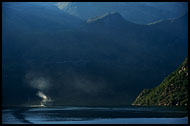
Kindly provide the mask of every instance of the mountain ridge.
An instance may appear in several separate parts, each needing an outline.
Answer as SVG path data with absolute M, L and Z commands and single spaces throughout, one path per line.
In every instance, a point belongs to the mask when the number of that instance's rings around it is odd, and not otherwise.
M 60 9 L 71 14 L 81 18 L 83 19 L 87 19 L 91 17 L 93 17 L 97 15 L 101 15 L 107 12 L 116 11 L 120 13 L 126 20 L 139 24 L 146 24 L 159 20 L 181 16 L 183 13 L 187 12 L 187 3 L 183 2 L 179 3 L 174 3 L 176 2 L 170 3 L 166 2 L 166 3 L 159 2 L 155 4 L 154 2 L 148 2 L 150 3 L 144 2 L 116 2 L 118 3 L 112 2 L 100 2 L 102 3 L 96 2 L 91 2 L 93 3 L 86 2 L 82 3 L 72 2 L 59 2 L 57 5 Z M 87 13 L 86 10 L 90 10 Z
M 94 18 L 89 18 L 87 21 L 87 23 L 89 23 L 100 20 L 105 20 L 107 18 L 120 18 L 121 19 L 122 18 L 120 14 L 117 12 L 109 12 L 111 13 L 106 13 L 100 16 L 92 17 Z

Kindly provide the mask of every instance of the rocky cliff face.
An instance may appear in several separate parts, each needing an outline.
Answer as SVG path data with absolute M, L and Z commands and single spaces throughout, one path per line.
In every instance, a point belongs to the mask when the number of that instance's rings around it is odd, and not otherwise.
M 176 71 L 172 73 L 167 77 L 163 80 L 161 84 L 153 89 L 144 89 L 139 95 L 133 103 L 133 105 L 152 105 L 171 106 L 187 106 L 188 100 L 188 62 L 187 64 L 188 60 L 187 57 L 184 62 L 182 64 Z

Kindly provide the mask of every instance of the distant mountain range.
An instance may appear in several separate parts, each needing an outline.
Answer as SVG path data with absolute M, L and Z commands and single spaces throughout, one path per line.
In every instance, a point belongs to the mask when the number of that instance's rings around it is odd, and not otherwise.
M 36 97 L 36 91 L 30 87 L 26 78 L 28 74 L 33 78 L 45 77 L 51 82 L 51 88 L 44 92 L 54 100 L 54 104 L 73 105 L 129 105 L 144 88 L 152 88 L 159 84 L 165 76 L 174 71 L 179 64 L 187 57 L 188 45 L 188 25 L 187 14 L 175 19 L 169 19 L 147 25 L 137 24 L 129 21 L 117 12 L 108 12 L 102 15 L 90 18 L 87 20 L 80 19 L 61 10 L 56 6 L 49 4 L 49 6 L 41 6 L 41 3 L 37 4 L 31 3 L 3 3 L 2 14 L 2 64 L 3 92 L 3 105 L 12 104 L 26 104 L 29 95 L 32 101 L 39 103 L 40 98 Z
M 152 89 L 144 89 L 139 95 L 134 102 L 133 105 L 149 105 L 171 106 L 187 106 L 188 102 L 188 59 L 186 58 L 185 60 L 176 71 L 172 72 L 169 76 L 164 79 L 160 85 Z
M 126 20 L 139 24 L 146 24 L 157 21 L 158 20 L 163 20 L 169 18 L 176 18 L 181 16 L 188 12 L 188 7 L 187 9 L 188 3 L 186 2 L 138 2 L 60 2 L 56 5 L 63 11 L 76 16 L 82 19 L 88 20 L 87 19 L 89 18 L 101 15 L 108 12 L 117 12 L 121 14 Z

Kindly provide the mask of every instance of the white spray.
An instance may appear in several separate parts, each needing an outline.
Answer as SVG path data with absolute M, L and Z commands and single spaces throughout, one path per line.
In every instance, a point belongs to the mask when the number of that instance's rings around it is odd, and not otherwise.
M 50 86 L 50 82 L 49 79 L 46 78 L 41 76 L 36 77 L 35 74 L 30 73 L 26 75 L 27 82 L 28 80 L 30 85 L 30 86 L 34 88 L 34 89 L 38 89 L 38 91 L 36 95 L 42 99 L 40 103 L 40 106 L 44 106 L 52 104 L 52 101 L 50 97 L 49 97 L 45 94 L 43 93 L 48 90 Z
M 39 91 L 38 90 L 37 97 L 38 95 L 41 99 L 42 97 L 41 106 L 46 106 L 48 103 L 48 105 L 52 102 L 51 98 L 47 97 L 43 92 Z

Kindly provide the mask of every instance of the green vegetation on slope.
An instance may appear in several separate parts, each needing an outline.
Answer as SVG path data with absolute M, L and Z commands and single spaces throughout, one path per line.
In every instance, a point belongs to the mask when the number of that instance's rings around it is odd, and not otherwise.
M 160 85 L 152 89 L 144 89 L 139 95 L 133 103 L 133 105 L 149 105 L 174 106 L 187 106 L 188 100 L 188 62 L 187 64 L 188 60 L 187 57 L 184 62 L 181 64 L 179 68 L 164 79 Z

